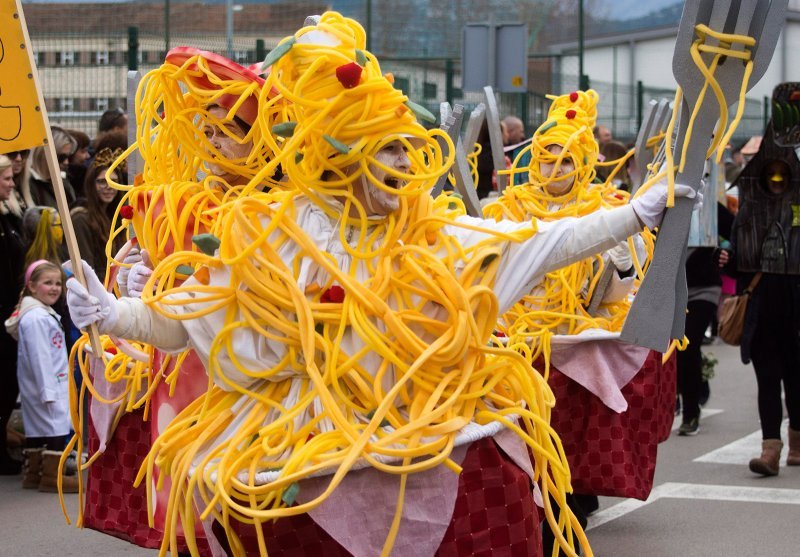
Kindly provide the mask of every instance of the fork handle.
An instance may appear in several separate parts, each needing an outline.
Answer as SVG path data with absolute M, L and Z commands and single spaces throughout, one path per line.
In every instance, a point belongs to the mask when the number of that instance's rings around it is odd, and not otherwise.
M 652 262 L 637 292 L 622 330 L 621 340 L 661 352 L 667 351 L 670 340 L 676 332 L 673 325 L 678 318 L 679 337 L 683 337 L 683 326 L 682 315 L 686 306 L 686 296 L 678 293 L 679 278 L 687 242 L 694 200 L 683 198 L 676 198 L 674 207 L 667 210 L 658 234 Z M 684 292 L 686 288 L 684 268 L 683 285 Z
M 683 338 L 685 325 L 685 312 L 688 299 L 685 272 L 685 258 L 694 200 L 685 198 L 676 198 L 674 207 L 666 211 L 658 233 L 652 262 L 634 299 L 621 334 L 621 340 L 663 352 L 667 349 L 671 338 Z M 685 98 L 682 106 L 679 130 L 674 150 L 676 158 L 681 151 L 684 141 L 689 141 L 683 172 L 677 175 L 675 181 L 699 189 L 707 150 L 718 113 L 711 107 L 711 95 L 707 95 L 695 121 L 692 137 L 685 137 L 689 118 L 694 102 L 689 103 Z

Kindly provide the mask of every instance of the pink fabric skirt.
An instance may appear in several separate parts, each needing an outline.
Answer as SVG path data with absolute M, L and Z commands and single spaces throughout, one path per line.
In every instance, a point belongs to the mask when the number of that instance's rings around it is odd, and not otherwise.
M 463 470 L 459 477 L 458 492 L 452 517 L 436 555 L 440 557 L 542 557 L 539 511 L 533 500 L 531 480 L 528 475 L 508 458 L 490 437 L 472 443 L 462 464 Z M 351 557 L 349 553 L 307 514 L 277 520 L 263 526 L 268 554 L 272 557 Z M 234 523 L 231 527 L 241 540 L 249 555 L 259 555 L 255 529 L 249 525 Z M 214 531 L 221 544 L 227 548 L 227 538 L 219 524 L 214 524 Z

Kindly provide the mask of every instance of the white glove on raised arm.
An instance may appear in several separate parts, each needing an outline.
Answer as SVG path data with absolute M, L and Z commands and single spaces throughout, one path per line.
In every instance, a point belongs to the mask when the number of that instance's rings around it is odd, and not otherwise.
M 607 252 L 612 262 L 618 271 L 624 272 L 630 270 L 633 265 L 632 259 L 627 240 L 618 244 L 613 248 Z
M 652 229 L 660 225 L 668 198 L 667 180 L 665 179 L 656 183 L 639 196 L 630 201 L 630 204 L 640 221 L 648 228 Z M 695 191 L 691 186 L 683 184 L 676 183 L 674 189 L 675 197 L 685 197 L 691 199 L 697 199 L 697 203 L 701 202 L 703 196 Z
M 88 287 L 84 287 L 73 275 L 66 283 L 67 291 L 67 302 L 71 318 L 76 327 L 83 330 L 92 324 L 96 324 L 101 334 L 106 334 L 112 330 L 118 319 L 118 312 L 116 306 L 118 302 L 114 296 L 106 291 L 96 274 L 86 261 L 82 261 L 83 271 Z M 72 272 L 71 261 L 64 264 L 64 268 Z
M 137 251 L 138 260 L 134 263 L 129 272 L 126 285 L 128 294 L 131 297 L 141 298 L 142 293 L 149 279 L 153 272 L 152 265 L 147 251 L 142 249 L 141 254 Z M 125 261 L 127 262 L 127 257 Z
M 116 275 L 116 282 L 119 289 L 123 296 L 127 296 L 128 294 L 127 289 L 128 279 L 131 267 L 125 266 L 121 266 Z M 124 264 L 132 266 L 136 263 L 141 262 L 142 258 L 138 247 L 133 247 L 128 253 L 123 260 Z

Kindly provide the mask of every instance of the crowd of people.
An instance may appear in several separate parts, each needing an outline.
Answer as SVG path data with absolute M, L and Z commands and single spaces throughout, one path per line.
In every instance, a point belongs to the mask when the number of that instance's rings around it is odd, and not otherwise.
M 797 262 L 761 269 L 751 236 L 753 214 L 780 214 L 777 227 L 763 216 L 767 239 L 784 226 L 785 214 L 754 209 L 763 200 L 792 213 L 797 186 L 791 175 L 799 162 L 764 161 L 762 197 L 747 190 L 736 221 L 719 205 L 723 249 L 701 247 L 688 252 L 688 347 L 671 356 L 621 343 L 620 330 L 651 256 L 657 230 L 671 195 L 698 199 L 699 185 L 669 184 L 667 164 L 654 166 L 637 185 L 623 162 L 631 152 L 597 121 L 597 93 L 589 89 L 553 97 L 547 117 L 531 135 L 514 115 L 502 120 L 505 168 L 495 169 L 487 123 L 478 135 L 477 188 L 484 214 L 468 216 L 460 198 L 447 192 L 433 200 L 430 189 L 452 166 L 455 148 L 444 132 L 419 125 L 425 110 L 409 101 L 366 49 L 364 30 L 354 21 L 329 11 L 280 43 L 262 67 L 243 68 L 215 54 L 184 47 L 174 49 L 145 82 L 159 105 L 135 107 L 153 129 L 138 141 L 144 170 L 134 178 L 125 171 L 127 115 L 116 109 L 102 115 L 98 137 L 53 126 L 52 134 L 87 284 L 70 277 L 54 186 L 43 148 L 0 155 L 0 236 L 3 252 L 3 388 L 0 418 L 3 431 L 19 398 L 25 430 L 23 488 L 78 491 L 79 454 L 73 467 L 63 466 L 62 452 L 87 449 L 91 458 L 81 523 L 144 546 L 205 555 L 288 554 L 312 546 L 325 555 L 376 554 L 398 548 L 399 555 L 548 554 L 554 546 L 570 554 L 590 549 L 582 529 L 598 495 L 618 494 L 582 482 L 574 441 L 557 412 L 570 403 L 564 393 L 577 384 L 612 426 L 626 429 L 625 415 L 653 421 L 648 466 L 631 496 L 646 498 L 653 481 L 655 446 L 668 433 L 675 402 L 674 361 L 683 414 L 680 436 L 699 431 L 703 363 L 700 348 L 722 294 L 720 267 L 754 293 L 742 344 L 743 360 L 755 363 L 764 453 L 749 464 L 755 474 L 779 473 L 782 383 L 790 419 L 788 465 L 800 465 L 800 359 L 797 354 L 800 284 L 788 270 Z M 70 418 L 69 380 L 76 383 L 73 411 L 88 393 L 81 381 L 95 381 L 88 428 Z M 79 332 L 94 325 L 102 336 L 103 356 L 91 353 Z M 625 388 L 644 385 L 668 395 L 634 403 Z M 406 512 L 446 516 L 424 530 L 411 527 Z M 21 473 L 2 436 L 0 472 Z M 122 388 L 107 400 L 97 394 L 100 381 L 119 382 Z M 71 377 L 68 354 L 75 343 L 79 373 Z M 510 175 L 510 187 L 497 192 L 497 173 Z M 357 513 L 360 533 L 350 526 Z
M 81 332 L 72 325 L 66 305 L 63 286 L 66 280 L 61 265 L 68 258 L 45 147 L 0 154 L 0 222 L 2 226 L 3 293 L 2 317 L 6 325 L 0 333 L 2 348 L 2 404 L 0 418 L 0 474 L 20 474 L 22 467 L 19 458 L 23 451 L 30 463 L 23 479 L 23 487 L 56 492 L 56 477 L 60 455 L 72 433 L 68 389 L 68 354 Z M 120 192 L 110 188 L 105 178 L 107 169 L 127 145 L 119 139 L 119 120 L 126 115 L 117 108 L 101 117 L 96 137 L 92 140 L 82 131 L 53 126 L 51 130 L 57 157 L 57 163 L 81 252 L 100 276 L 104 276 L 107 264 L 106 247 L 112 220 L 122 196 Z M 10 427 L 9 420 L 20 399 L 24 435 Z M 77 491 L 74 468 L 62 481 L 66 491 Z M 14 445 L 9 454 L 9 439 Z

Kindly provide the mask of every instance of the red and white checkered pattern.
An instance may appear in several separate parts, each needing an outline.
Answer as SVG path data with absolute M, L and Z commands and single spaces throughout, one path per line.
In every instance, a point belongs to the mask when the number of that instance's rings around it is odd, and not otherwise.
M 648 356 L 640 371 L 621 391 L 629 405 L 625 412 L 616 413 L 603 404 L 599 399 L 552 367 L 548 381 L 556 397 L 556 405 L 552 413 L 551 424 L 561 438 L 572 475 L 572 485 L 576 493 L 646 499 L 652 489 L 658 443 L 668 438 L 673 420 L 676 388 L 675 360 L 674 355 L 665 365 L 661 365 L 662 354 L 653 351 Z
M 133 483 L 141 465 L 149 451 L 151 445 L 150 424 L 142 420 L 142 410 L 123 416 L 104 454 L 89 468 L 84 511 L 84 526 L 117 537 L 146 548 L 159 548 L 163 536 L 162 532 L 148 527 L 146 494 L 144 485 L 134 488 Z M 89 454 L 93 454 L 98 445 L 98 437 L 90 425 L 89 444 Z M 211 555 L 203 538 L 196 540 L 203 556 Z M 179 546 L 182 551 L 186 550 L 185 542 L 179 537 Z
M 530 478 L 504 454 L 491 439 L 482 439 L 472 444 L 469 448 L 462 466 L 454 512 L 436 555 L 442 557 L 541 557 L 542 552 L 538 510 L 533 501 Z M 349 553 L 307 515 L 303 514 L 263 525 L 268 554 L 272 557 L 351 557 Z M 233 523 L 232 528 L 242 542 L 249 556 L 258 554 L 255 530 L 241 523 Z M 228 546 L 220 524 L 214 524 L 214 531 L 223 546 Z

